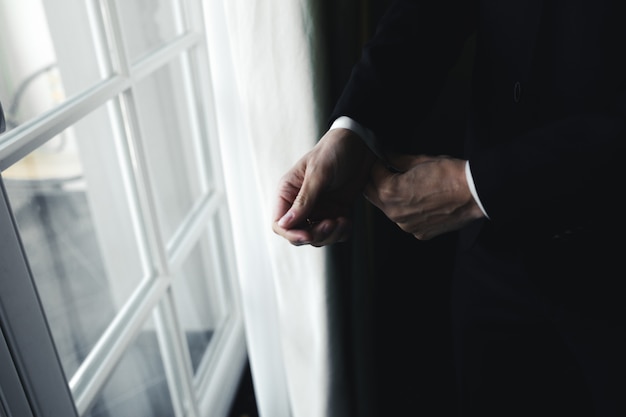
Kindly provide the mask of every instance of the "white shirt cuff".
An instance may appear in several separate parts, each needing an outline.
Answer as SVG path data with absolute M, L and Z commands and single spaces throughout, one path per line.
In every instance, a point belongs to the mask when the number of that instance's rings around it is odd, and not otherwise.
M 466 161 L 465 169 L 466 179 L 471 193 L 475 201 L 487 219 L 490 219 L 480 200 L 477 193 L 474 182 L 471 172 L 469 161 Z
M 349 117 L 345 116 L 340 116 L 334 121 L 329 130 L 340 128 L 344 128 L 352 131 L 365 140 L 366 143 L 374 143 L 374 133 L 370 130 L 354 120 Z

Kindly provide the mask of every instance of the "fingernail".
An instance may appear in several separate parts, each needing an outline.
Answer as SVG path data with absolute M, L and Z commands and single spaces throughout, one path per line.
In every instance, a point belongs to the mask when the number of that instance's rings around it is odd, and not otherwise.
M 289 211 L 277 222 L 278 226 L 283 227 L 292 219 L 293 219 L 294 215 L 291 211 Z

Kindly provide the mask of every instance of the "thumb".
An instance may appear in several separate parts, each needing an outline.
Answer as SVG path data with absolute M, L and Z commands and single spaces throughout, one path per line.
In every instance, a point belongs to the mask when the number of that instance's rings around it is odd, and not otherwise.
M 315 179 L 306 177 L 298 193 L 294 199 L 290 208 L 278 221 L 278 226 L 287 229 L 293 226 L 304 222 L 311 212 L 321 191 L 321 184 Z
M 388 181 L 397 174 L 391 171 L 383 164 L 380 161 L 376 161 L 373 165 L 370 172 L 370 181 L 367 183 L 363 194 L 366 199 L 376 206 L 380 208 L 382 203 L 379 195 L 379 191 L 384 188 L 387 181 Z

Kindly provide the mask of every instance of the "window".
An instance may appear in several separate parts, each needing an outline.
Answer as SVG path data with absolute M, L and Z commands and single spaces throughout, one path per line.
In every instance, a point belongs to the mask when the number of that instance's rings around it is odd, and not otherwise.
M 55 354 L 79 416 L 187 416 L 220 415 L 229 405 L 245 356 L 242 321 L 236 287 L 236 275 L 229 219 L 211 103 L 211 87 L 200 0 L 0 0 L 0 97 L 6 116 L 7 131 L 0 137 L 0 163 L 5 203 L 13 216 L 0 221 L 0 232 L 16 230 L 16 238 L 5 243 L 27 260 L 27 273 L 37 291 L 34 295 L 17 280 L 23 258 L 7 269 L 0 304 L 7 311 L 2 324 L 8 352 L 18 350 L 24 354 L 43 355 L 31 341 L 47 336 L 10 330 L 27 328 L 32 317 L 25 317 L 8 307 L 14 296 L 37 308 L 48 327 Z M 26 396 L 45 397 L 35 386 L 25 386 Z M 16 372 L 29 372 L 29 364 L 17 361 Z M 45 415 L 46 411 L 34 409 L 33 416 Z

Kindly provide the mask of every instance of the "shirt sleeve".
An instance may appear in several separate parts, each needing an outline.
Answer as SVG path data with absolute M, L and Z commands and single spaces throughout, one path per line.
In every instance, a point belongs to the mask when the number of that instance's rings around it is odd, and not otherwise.
M 351 118 L 346 116 L 340 116 L 333 122 L 329 130 L 340 128 L 344 128 L 352 131 L 360 137 L 367 142 L 371 143 L 374 141 L 375 137 L 373 132 L 364 126 L 357 122 Z M 367 140 L 370 139 L 370 141 Z
M 475 201 L 487 219 L 489 219 L 489 216 L 486 211 L 482 204 L 478 195 L 472 175 L 470 165 L 470 161 L 467 159 L 465 167 L 465 173 L 467 182 L 471 193 Z

